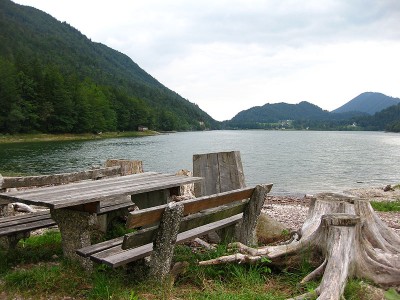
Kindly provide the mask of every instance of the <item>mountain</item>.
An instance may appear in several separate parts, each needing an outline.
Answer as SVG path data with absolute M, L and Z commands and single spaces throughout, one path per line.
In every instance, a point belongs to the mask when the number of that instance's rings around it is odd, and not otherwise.
M 183 98 L 175 92 L 167 88 L 146 72 L 127 56 L 102 44 L 93 42 L 67 23 L 59 21 L 47 14 L 35 8 L 19 5 L 7 0 L 0 0 L 0 132 L 26 132 L 30 131 L 53 132 L 73 132 L 127 130 L 136 130 L 138 124 L 157 130 L 194 130 L 217 127 L 218 123 L 196 105 Z
M 365 92 L 356 97 L 348 102 L 342 106 L 332 111 L 334 113 L 340 113 L 356 111 L 360 112 L 364 112 L 370 115 L 372 115 L 386 108 L 400 103 L 400 99 L 387 96 L 381 93 L 369 92 Z
M 323 110 L 317 106 L 305 101 L 296 104 L 281 103 L 271 104 L 268 103 L 262 106 L 257 106 L 240 112 L 235 116 L 231 120 L 231 122 L 249 122 L 270 123 L 277 122 L 281 120 L 313 119 L 317 119 L 320 120 L 329 118 L 329 112 Z
M 362 113 L 343 113 L 333 114 L 315 105 L 305 101 L 296 104 L 280 103 L 270 104 L 268 103 L 262 106 L 257 106 L 240 112 L 229 121 L 231 123 L 275 123 L 284 120 L 311 120 L 315 121 L 332 120 L 340 120 L 349 119 L 355 115 L 359 115 Z

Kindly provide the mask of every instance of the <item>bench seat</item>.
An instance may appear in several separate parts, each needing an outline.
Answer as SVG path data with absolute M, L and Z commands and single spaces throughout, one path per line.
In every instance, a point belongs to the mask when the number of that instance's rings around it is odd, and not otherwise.
M 161 263 L 167 269 L 172 259 L 173 247 L 169 246 L 186 242 L 232 225 L 241 224 L 224 233 L 228 239 L 236 238 L 246 244 L 251 243 L 257 219 L 264 203 L 266 194 L 271 190 L 272 184 L 239 189 L 221 193 L 185 200 L 180 202 L 167 204 L 134 211 L 129 213 L 126 225 L 127 229 L 139 229 L 134 232 L 126 234 L 122 237 L 78 249 L 76 253 L 95 262 L 104 264 L 114 268 L 125 265 L 139 259 L 152 255 L 156 262 L 152 266 Z M 164 258 L 167 252 L 168 258 Z
M 84 257 L 90 257 L 90 259 L 98 263 L 102 263 L 114 268 L 121 266 L 139 259 L 150 255 L 153 250 L 153 243 L 148 243 L 138 247 L 124 250 L 123 248 L 124 237 L 120 237 L 115 239 L 103 242 L 77 250 L 77 254 L 78 254 Z M 216 230 L 238 223 L 242 219 L 243 213 L 224 219 L 197 227 L 196 228 L 179 233 L 177 237 L 176 243 L 179 244 L 192 240 L 197 237 L 204 235 Z
M 54 226 L 57 224 L 52 219 L 49 211 L 41 211 L 22 215 L 6 217 L 0 218 L 0 237 L 5 236 L 14 235 L 16 234 L 29 232 L 33 230 Z
M 19 239 L 25 238 L 29 237 L 30 232 L 34 230 L 56 226 L 57 226 L 56 222 L 52 218 L 49 210 L 41 211 L 14 216 L 4 217 L 0 218 L 0 237 L 9 237 L 9 246 L 15 247 Z M 111 200 L 113 201 L 100 202 L 100 208 L 98 216 L 104 215 L 131 207 L 133 204 L 129 197 L 121 197 Z

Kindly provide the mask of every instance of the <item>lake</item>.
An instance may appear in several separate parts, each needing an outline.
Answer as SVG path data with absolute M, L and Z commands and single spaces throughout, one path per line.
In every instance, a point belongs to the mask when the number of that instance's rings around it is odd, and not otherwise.
M 157 171 L 174 173 L 180 169 L 192 169 L 192 154 L 240 150 L 247 186 L 262 183 L 274 183 L 272 194 L 312 194 L 323 191 L 340 192 L 354 188 L 400 183 L 400 134 L 377 132 L 333 132 L 311 131 L 270 131 L 254 130 L 252 131 L 215 131 L 174 133 L 148 137 L 111 139 L 90 141 L 73 141 L 0 144 L 0 172 L 11 172 L 35 174 L 61 173 L 87 169 L 97 165 L 103 165 L 107 159 L 116 158 L 142 160 L 145 171 Z

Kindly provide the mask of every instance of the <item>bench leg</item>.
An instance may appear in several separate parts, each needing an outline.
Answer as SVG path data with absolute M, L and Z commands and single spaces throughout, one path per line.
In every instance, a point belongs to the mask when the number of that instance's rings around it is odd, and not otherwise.
M 153 244 L 153 252 L 151 256 L 149 274 L 153 279 L 164 280 L 170 271 L 173 254 L 177 237 L 182 216 L 183 216 L 183 204 L 178 202 L 170 202 L 164 212 L 158 230 L 157 230 Z
M 128 208 L 119 208 L 121 209 L 100 215 L 97 215 L 97 219 L 96 223 L 98 230 L 103 233 L 107 233 L 110 229 L 112 230 L 114 221 L 120 219 L 122 220 L 125 219 L 129 212 Z M 125 227 L 125 220 L 124 222 L 120 224 L 123 224 Z
M 0 238 L 0 248 L 1 248 L 8 251 L 8 252 L 11 251 L 16 248 L 16 247 L 18 243 L 21 239 L 25 239 L 29 237 L 30 236 L 30 232 L 28 231 L 29 232 L 25 232 L 7 236 L 3 237 Z
M 91 235 L 90 237 L 91 227 L 94 225 L 95 219 L 94 215 L 84 212 L 65 209 L 59 209 L 55 210 L 51 209 L 51 215 L 53 219 L 57 224 L 61 234 L 63 253 L 65 257 L 75 261 L 79 261 L 84 268 L 89 271 L 92 269 L 92 263 L 89 259 L 79 256 L 74 252 L 78 249 L 91 245 Z
M 242 222 L 240 227 L 237 227 L 236 237 L 238 241 L 244 244 L 249 246 L 257 244 L 257 239 L 255 233 L 256 224 L 267 195 L 271 188 L 271 186 L 267 185 L 257 185 L 250 200 L 244 209 Z

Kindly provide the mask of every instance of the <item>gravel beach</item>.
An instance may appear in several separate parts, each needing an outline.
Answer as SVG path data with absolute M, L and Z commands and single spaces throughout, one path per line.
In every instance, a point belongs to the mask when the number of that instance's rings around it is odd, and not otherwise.
M 295 231 L 301 228 L 307 216 L 311 195 L 306 195 L 302 197 L 280 196 L 268 196 L 264 205 L 263 210 L 267 214 L 284 225 L 289 229 Z M 353 189 L 343 192 L 345 194 L 354 196 L 372 201 L 393 201 L 400 200 L 400 189 L 397 189 L 389 191 L 384 191 L 384 187 L 373 187 L 375 188 L 364 189 Z M 386 224 L 400 235 L 400 212 L 377 212 L 378 215 Z

